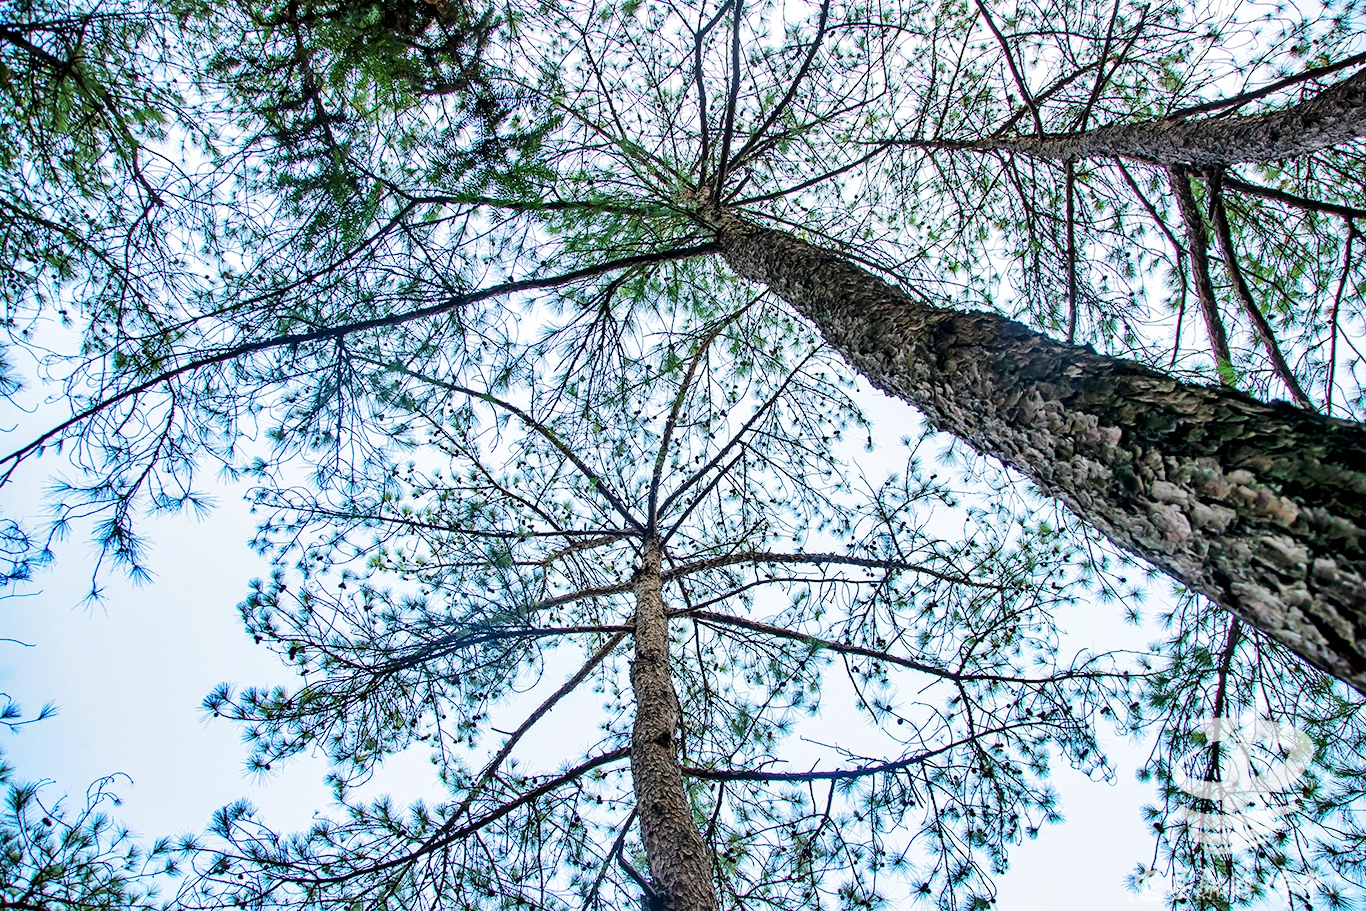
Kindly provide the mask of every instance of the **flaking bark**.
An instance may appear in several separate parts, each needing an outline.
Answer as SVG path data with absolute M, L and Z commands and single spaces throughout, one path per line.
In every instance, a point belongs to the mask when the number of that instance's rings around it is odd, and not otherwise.
M 636 605 L 635 632 L 635 659 L 630 670 L 636 708 L 632 741 L 631 766 L 641 830 L 653 887 L 660 911 L 715 911 L 718 907 L 708 851 L 698 831 L 684 787 L 676 740 L 681 709 L 670 676 L 668 618 L 662 595 L 661 550 L 658 540 L 649 540 L 644 550 L 641 566 L 633 582 Z
M 1366 693 L 1366 425 L 1323 417 L 1282 402 L 1264 404 L 1232 389 L 1189 384 L 1133 362 L 1057 342 L 997 314 L 928 307 L 836 254 L 722 212 L 703 215 L 717 234 L 726 260 L 739 275 L 767 286 L 815 324 L 825 339 L 874 385 L 918 407 L 930 422 L 1019 471 L 1119 545 L 1267 633 L 1313 664 Z

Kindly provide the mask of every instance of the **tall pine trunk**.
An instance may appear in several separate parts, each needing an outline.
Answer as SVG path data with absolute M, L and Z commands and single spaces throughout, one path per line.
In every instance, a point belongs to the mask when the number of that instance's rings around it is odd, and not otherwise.
M 1277 111 L 1251 115 L 1144 121 L 1103 127 L 1079 133 L 1028 137 L 1004 137 L 973 141 L 907 140 L 901 146 L 979 151 L 1011 151 L 1030 156 L 1059 160 L 1121 157 L 1157 164 L 1181 164 L 1200 167 L 1248 162 L 1267 162 L 1309 154 L 1366 136 L 1366 69 L 1307 100 Z
M 1366 693 L 1366 425 L 1326 418 L 1284 403 L 1264 404 L 1229 388 L 1187 384 L 1133 362 L 1062 344 L 996 314 L 929 307 L 833 253 L 721 212 L 709 215 L 727 262 L 739 275 L 767 286 L 817 326 L 823 337 L 874 385 L 918 407 L 931 423 L 1016 469 L 1127 551 L 1154 564 L 1185 585 L 1204 594 L 1321 668 Z
M 647 541 L 641 565 L 633 583 L 636 605 L 635 632 L 635 658 L 630 671 L 636 706 L 632 743 L 631 765 L 640 826 L 659 911 L 716 911 L 718 904 L 707 850 L 696 825 L 684 787 L 676 740 L 680 717 L 680 705 L 672 683 L 669 656 L 668 616 L 662 596 L 661 545 L 656 538 Z

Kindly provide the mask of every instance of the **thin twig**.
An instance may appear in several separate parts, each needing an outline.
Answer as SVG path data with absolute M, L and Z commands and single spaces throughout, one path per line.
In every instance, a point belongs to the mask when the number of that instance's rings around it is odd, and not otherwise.
M 989 29 L 995 37 L 1003 52 L 1010 72 L 1024 102 L 1029 108 L 1038 138 L 1043 139 L 1044 129 L 1038 105 L 1032 96 L 1017 66 L 1010 48 L 1004 36 L 999 30 L 982 0 L 975 0 L 977 7 L 981 13 Z

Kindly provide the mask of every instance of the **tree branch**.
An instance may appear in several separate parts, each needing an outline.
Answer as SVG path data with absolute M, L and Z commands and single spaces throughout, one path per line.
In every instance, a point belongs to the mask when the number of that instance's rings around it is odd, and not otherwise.
M 1342 297 L 1350 274 L 1352 263 L 1353 242 L 1358 233 L 1353 222 L 1350 218 L 1347 222 L 1347 237 L 1344 248 L 1343 267 L 1335 294 L 1331 312 L 1331 329 L 1328 371 L 1326 379 L 1326 404 L 1325 413 L 1331 416 L 1333 390 L 1335 381 L 1337 344 L 1339 328 L 1339 310 Z
M 1105 65 L 1108 58 L 1118 14 L 1121 5 L 1120 0 L 1116 0 L 1112 9 L 1101 51 L 1098 60 L 1098 70 L 1095 81 L 1082 112 L 1076 121 L 1075 130 L 1085 130 L 1092 110 L 1104 87 L 1108 76 Z M 1141 19 L 1135 32 L 1141 32 L 1143 25 L 1143 20 Z M 1143 15 L 1146 17 L 1146 7 Z
M 852 780 L 882 773 L 899 771 L 917 765 L 964 745 L 994 734 L 1005 733 L 1018 728 L 1039 724 L 1036 719 L 993 728 L 983 729 L 964 739 L 957 740 L 938 748 L 921 752 L 901 759 L 848 769 L 803 772 L 766 772 L 743 769 L 708 769 L 685 766 L 682 773 L 686 776 L 702 780 L 725 781 L 754 781 L 799 782 Z
M 739 445 L 742 438 L 754 425 L 781 397 L 796 376 L 815 355 L 818 351 L 814 348 L 788 375 L 779 387 L 754 413 L 746 422 L 717 453 L 714 457 L 693 474 L 676 490 L 665 499 L 659 510 L 660 514 L 666 513 L 670 506 L 698 481 L 723 461 L 733 447 Z
M 1011 152 L 1043 159 L 1108 158 L 1121 157 L 1156 165 L 1182 165 L 1199 168 L 1243 162 L 1261 162 L 1300 157 L 1366 137 L 1366 71 L 1362 71 L 1308 99 L 1280 110 L 1257 114 L 1193 120 L 1154 119 L 1109 125 L 1082 132 L 1034 136 L 996 137 L 975 140 L 905 139 L 886 140 L 886 144 L 932 151 Z
M 1300 407 L 1313 410 L 1314 406 L 1286 361 L 1271 326 L 1253 299 L 1238 260 L 1222 196 L 1222 171 L 1216 167 L 1207 171 L 1206 180 L 1210 195 L 1210 214 L 1215 235 L 1237 299 L 1263 342 L 1275 372 Z
M 648 496 L 647 535 L 654 534 L 658 523 L 658 495 L 669 448 L 685 398 L 692 385 L 692 381 L 697 368 L 709 350 L 712 343 L 728 325 L 749 310 L 750 303 L 722 320 L 704 337 L 688 365 L 668 415 L 653 468 Z
M 641 265 L 662 263 L 717 252 L 720 246 L 714 242 L 664 252 L 623 258 L 542 279 L 527 279 L 505 283 L 486 289 L 456 296 L 445 302 L 403 313 L 354 322 L 308 332 L 293 333 L 241 344 L 191 360 L 179 366 L 163 371 L 148 379 L 88 407 L 19 448 L 0 458 L 0 466 L 12 463 L 0 478 L 0 485 L 8 481 L 19 462 L 65 432 L 114 405 L 147 392 L 182 375 L 262 351 L 337 339 L 360 332 L 398 326 L 413 321 L 441 315 L 472 303 L 525 291 L 549 289 L 595 277 L 609 272 Z
M 438 387 L 483 401 L 516 416 L 528 427 L 547 441 L 577 468 L 593 489 L 602 495 L 624 521 L 638 534 L 644 533 L 645 527 L 631 512 L 625 503 L 612 489 L 609 484 L 588 465 L 573 448 L 548 426 L 534 419 L 527 411 L 512 403 L 486 392 L 430 377 L 399 364 L 387 364 L 387 368 Z
M 947 573 L 918 564 L 895 560 L 861 557 L 830 553 L 778 553 L 755 551 L 745 551 L 683 565 L 664 573 L 664 579 L 670 581 L 696 572 L 707 571 L 733 565 L 746 564 L 764 565 L 773 564 L 843 565 L 885 570 L 915 572 L 955 584 L 1000 591 L 1005 590 L 1005 586 L 976 581 L 963 576 Z
M 1183 168 L 1174 166 L 1167 169 L 1169 184 L 1186 228 L 1187 242 L 1197 294 L 1216 364 L 1217 373 L 1225 384 L 1232 385 L 1232 363 L 1226 333 L 1210 276 L 1206 228 L 1192 192 L 1188 172 Z
M 891 664 L 954 682 L 985 682 L 1030 685 L 1039 685 L 1080 678 L 1092 679 L 1116 676 L 1113 672 L 1073 671 L 1042 678 L 1016 677 L 1006 675 L 962 673 L 878 650 L 832 640 L 749 619 L 697 609 L 677 611 L 673 616 L 685 617 L 704 624 L 731 626 L 766 635 L 800 642 L 839 654 L 862 657 Z
M 1037 137 L 1042 140 L 1044 136 L 1044 130 L 1038 105 L 1032 96 L 1018 68 L 1012 52 L 1004 36 L 996 26 L 983 0 L 974 0 L 977 7 L 1004 54 L 1010 73 L 1022 97 L 1022 101 L 1028 106 L 1033 120 Z
M 787 90 L 782 98 L 764 121 L 751 135 L 744 145 L 726 166 L 726 170 L 730 171 L 742 164 L 749 154 L 792 102 L 818 51 L 827 27 L 831 0 L 822 0 L 819 14 L 817 30 L 809 50 Z
M 1340 204 L 1319 201 L 1296 195 L 1278 189 L 1252 184 L 1225 173 L 1223 183 L 1225 187 L 1247 195 L 1255 196 L 1279 202 L 1300 209 L 1334 215 L 1347 219 L 1366 218 L 1366 210 Z
M 282 877 L 283 882 L 308 886 L 336 884 L 397 867 L 421 858 L 475 833 L 520 808 L 600 767 L 629 758 L 631 751 L 629 746 L 616 749 L 592 758 L 548 780 L 465 826 L 457 829 L 452 828 L 454 817 L 445 823 L 417 849 L 405 855 L 342 874 L 325 877 Z
M 1075 160 L 1069 159 L 1064 164 L 1065 174 L 1066 261 L 1067 267 L 1067 295 L 1068 309 L 1067 340 L 1069 344 L 1075 343 L 1078 312 L 1077 253 L 1075 231 Z
M 621 643 L 626 638 L 627 632 L 616 633 L 594 653 L 582 667 L 528 716 L 484 767 L 478 780 L 472 784 L 465 797 L 450 817 L 453 821 L 464 815 L 478 795 L 493 777 L 501 765 L 511 753 L 522 736 L 563 698 L 577 688 Z
M 1336 63 L 1309 69 L 1299 74 L 1283 78 L 1259 89 L 1247 92 L 1228 98 L 1176 110 L 1166 115 L 1166 119 L 1182 119 L 1195 115 L 1209 113 L 1226 108 L 1242 106 L 1295 84 L 1314 79 L 1366 62 L 1366 53 L 1354 55 Z
M 731 69 L 730 85 L 724 117 L 718 161 L 718 170 L 711 196 L 712 204 L 718 203 L 727 174 L 727 163 L 734 131 L 734 121 L 740 85 L 740 27 L 743 8 L 743 0 L 733 0 L 735 8 L 732 32 Z

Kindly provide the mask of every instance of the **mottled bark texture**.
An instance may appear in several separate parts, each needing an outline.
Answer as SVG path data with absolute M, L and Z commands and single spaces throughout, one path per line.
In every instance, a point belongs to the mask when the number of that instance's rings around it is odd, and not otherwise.
M 1264 162 L 1300 156 L 1342 144 L 1366 135 L 1366 69 L 1306 100 L 1278 111 L 1252 115 L 1146 121 L 1102 127 L 1078 133 L 1037 137 L 1007 137 L 965 142 L 912 141 L 901 144 L 931 148 L 1010 151 L 1059 160 L 1105 157 L 1127 158 L 1157 164 L 1183 164 L 1198 168 L 1244 162 Z
M 918 407 L 931 423 L 1010 465 L 1130 553 L 1142 557 L 1280 641 L 1307 660 L 1366 693 L 1366 426 L 1316 415 L 1281 402 L 1266 405 L 1232 389 L 1188 384 L 1139 364 L 1056 342 L 1000 315 L 929 307 L 838 256 L 783 233 L 759 227 L 727 214 L 707 215 L 731 267 L 741 276 L 766 285 L 816 325 L 825 339 L 874 385 Z
M 631 765 L 641 831 L 658 908 L 664 911 L 714 911 L 718 908 L 709 855 L 693 817 L 683 781 L 676 740 L 680 719 L 680 708 L 670 675 L 668 619 L 662 595 L 661 546 L 657 540 L 648 541 L 633 585 L 636 604 L 635 633 L 635 658 L 630 671 L 636 706 L 632 743 Z

